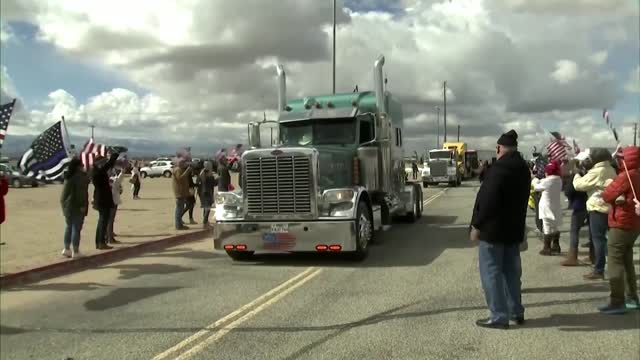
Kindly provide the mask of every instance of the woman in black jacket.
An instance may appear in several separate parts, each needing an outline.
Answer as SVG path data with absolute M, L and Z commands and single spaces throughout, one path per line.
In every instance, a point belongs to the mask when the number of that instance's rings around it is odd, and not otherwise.
M 66 224 L 64 236 L 64 248 L 62 252 L 62 256 L 76 258 L 81 257 L 79 250 L 81 232 L 86 215 L 88 211 L 88 192 L 89 178 L 84 170 L 82 162 L 79 158 L 73 158 L 69 163 L 65 177 L 63 189 L 60 200 L 61 205 Z
M 113 249 L 107 243 L 107 230 L 111 213 L 111 209 L 115 207 L 114 201 L 109 179 L 109 172 L 114 166 L 120 153 L 112 153 L 109 159 L 100 156 L 95 159 L 92 179 L 94 187 L 93 206 L 99 213 L 99 217 L 96 230 L 96 235 L 95 239 L 96 249 L 104 250 Z

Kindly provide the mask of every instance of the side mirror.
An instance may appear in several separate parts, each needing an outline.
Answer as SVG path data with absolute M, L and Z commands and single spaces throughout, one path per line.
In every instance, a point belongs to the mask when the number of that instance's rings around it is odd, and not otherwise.
M 251 122 L 248 125 L 248 138 L 249 146 L 252 148 L 260 148 L 261 146 L 260 135 L 260 124 Z

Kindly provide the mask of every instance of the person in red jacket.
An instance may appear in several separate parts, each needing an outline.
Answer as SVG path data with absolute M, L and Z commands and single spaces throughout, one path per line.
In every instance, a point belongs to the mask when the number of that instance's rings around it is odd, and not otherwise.
M 0 176 L 0 224 L 4 223 L 5 219 L 6 219 L 5 204 L 4 198 L 5 196 L 8 192 L 8 181 L 6 177 L 4 176 Z
M 618 160 L 619 164 L 619 173 L 612 183 L 607 186 L 602 195 L 603 200 L 613 206 L 608 216 L 609 233 L 608 252 L 608 274 L 610 286 L 610 298 L 608 303 L 598 308 L 602 313 L 611 314 L 617 314 L 625 312 L 629 308 L 638 308 L 640 304 L 638 298 L 637 283 L 633 260 L 633 247 L 635 242 L 640 235 L 640 217 L 636 212 L 637 200 L 636 196 L 640 190 L 640 147 L 630 146 L 623 149 L 623 158 Z M 626 305 L 625 302 L 625 278 L 626 282 Z

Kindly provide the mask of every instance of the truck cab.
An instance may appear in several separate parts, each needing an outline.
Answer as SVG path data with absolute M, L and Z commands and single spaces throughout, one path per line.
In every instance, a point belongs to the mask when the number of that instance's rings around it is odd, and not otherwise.
M 456 153 L 456 162 L 460 172 L 462 176 L 462 180 L 473 177 L 470 170 L 467 165 L 465 154 L 467 151 L 467 144 L 463 142 L 448 142 L 443 144 L 443 149 L 447 149 L 452 150 Z
M 291 100 L 286 99 L 286 78 L 283 66 L 278 66 L 278 120 L 249 123 L 248 133 L 250 148 L 242 154 L 242 187 L 236 191 L 219 193 L 216 198 L 214 249 L 225 250 L 232 259 L 241 260 L 249 258 L 256 252 L 345 252 L 359 260 L 364 259 L 376 232 L 388 229 L 394 217 L 405 217 L 414 221 L 422 215 L 422 190 L 419 185 L 407 183 L 403 163 L 404 154 L 402 137 L 403 123 L 402 105 L 384 88 L 382 72 L 385 57 L 380 57 L 374 65 L 374 91 L 312 96 Z M 278 131 L 276 146 L 261 147 L 260 126 L 267 123 L 276 124 Z
M 462 174 L 457 164 L 458 155 L 456 149 L 433 149 L 428 152 L 428 158 L 425 162 L 422 172 L 422 181 L 424 187 L 433 186 L 443 183 L 447 183 L 452 187 L 456 187 L 460 185 L 462 181 Z

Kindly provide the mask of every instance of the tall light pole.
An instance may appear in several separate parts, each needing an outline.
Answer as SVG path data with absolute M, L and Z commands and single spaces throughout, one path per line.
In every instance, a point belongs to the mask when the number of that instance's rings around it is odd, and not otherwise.
M 336 0 L 333 0 L 333 41 L 332 64 L 333 68 L 332 73 L 332 93 L 335 94 L 336 92 L 336 84 L 335 86 L 336 80 Z
M 439 118 L 440 114 L 440 107 L 438 106 L 436 106 L 437 116 L 437 142 L 436 149 L 439 149 L 440 147 L 439 141 L 440 137 L 440 122 Z
M 94 139 L 94 131 L 95 125 L 91 124 L 93 125 L 90 125 L 91 129 L 91 139 Z
M 446 95 L 447 83 L 448 82 L 444 81 L 443 85 L 443 89 L 444 109 L 444 141 L 446 144 L 447 140 L 447 104 Z

